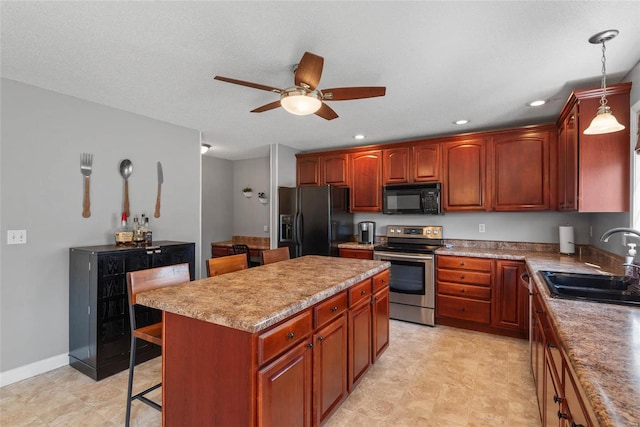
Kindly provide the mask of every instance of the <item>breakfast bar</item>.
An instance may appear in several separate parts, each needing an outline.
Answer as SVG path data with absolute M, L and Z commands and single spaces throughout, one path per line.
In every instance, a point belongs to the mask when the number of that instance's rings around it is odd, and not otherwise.
M 307 256 L 138 294 L 138 304 L 163 310 L 164 327 L 163 346 L 163 426 L 192 425 L 248 426 L 265 425 L 318 425 L 334 412 L 388 345 L 389 327 L 388 296 L 388 262 L 316 256 Z

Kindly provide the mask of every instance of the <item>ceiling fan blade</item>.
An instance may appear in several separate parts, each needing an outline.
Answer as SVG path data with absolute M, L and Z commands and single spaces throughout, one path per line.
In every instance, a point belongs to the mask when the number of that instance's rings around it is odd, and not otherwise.
M 278 93 L 282 93 L 281 89 L 269 86 L 259 84 L 240 80 L 219 76 L 215 76 L 214 79 L 230 83 L 244 86 L 262 90 Z
M 303 84 L 308 86 L 310 90 L 315 90 L 319 83 L 322 72 L 324 59 L 320 56 L 313 54 L 309 52 L 305 52 L 299 63 L 295 72 L 294 81 L 296 86 L 303 86 Z
M 315 114 L 327 120 L 332 120 L 338 117 L 337 113 L 332 109 L 324 103 L 323 102 L 319 110 L 315 112 Z
M 323 100 L 328 101 L 332 101 L 347 100 L 368 98 L 384 96 L 386 92 L 386 87 L 345 87 L 343 88 L 339 88 L 325 89 L 321 90 L 323 96 Z
M 281 106 L 280 101 L 281 100 L 278 100 L 262 106 L 254 109 L 255 110 L 251 110 L 251 112 L 256 113 L 258 113 L 270 110 L 277 108 Z

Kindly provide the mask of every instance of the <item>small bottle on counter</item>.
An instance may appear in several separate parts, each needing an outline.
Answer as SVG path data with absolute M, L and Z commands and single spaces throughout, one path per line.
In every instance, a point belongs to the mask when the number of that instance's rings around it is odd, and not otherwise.
M 144 235 L 144 242 L 145 246 L 151 246 L 152 244 L 152 232 L 149 226 L 149 219 L 148 217 L 144 217 L 144 224 L 142 227 Z
M 138 219 L 138 217 L 134 217 L 133 228 L 134 236 L 133 240 L 135 245 L 139 246 L 143 245 L 145 239 L 144 234 L 142 231 L 142 227 Z
M 123 212 L 121 218 L 121 225 L 115 233 L 115 242 L 117 246 L 124 246 L 131 245 L 133 242 L 134 233 L 128 226 L 126 212 Z

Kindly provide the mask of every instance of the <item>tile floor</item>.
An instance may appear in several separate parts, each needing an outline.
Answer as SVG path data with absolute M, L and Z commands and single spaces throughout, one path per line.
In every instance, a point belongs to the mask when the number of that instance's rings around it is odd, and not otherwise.
M 534 388 L 528 365 L 528 345 L 525 341 L 440 326 L 434 328 L 391 320 L 391 345 L 366 375 L 356 389 L 326 423 L 326 427 L 431 426 L 444 427 L 473 426 L 492 427 L 497 426 L 540 427 Z M 124 426 L 127 370 L 97 383 L 71 367 L 67 366 L 0 388 L 0 426 Z M 137 401 L 132 406 L 132 426 L 161 426 L 161 413 Z M 161 375 L 161 360 L 157 358 L 136 368 L 136 387 L 141 389 L 158 381 Z M 161 391 L 149 395 L 159 400 Z

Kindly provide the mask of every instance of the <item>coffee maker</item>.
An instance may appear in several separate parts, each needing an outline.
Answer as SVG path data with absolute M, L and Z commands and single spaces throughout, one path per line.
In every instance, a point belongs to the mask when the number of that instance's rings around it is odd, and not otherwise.
M 375 222 L 369 221 L 363 221 L 358 223 L 357 230 L 358 228 L 358 239 L 360 244 L 375 244 Z

